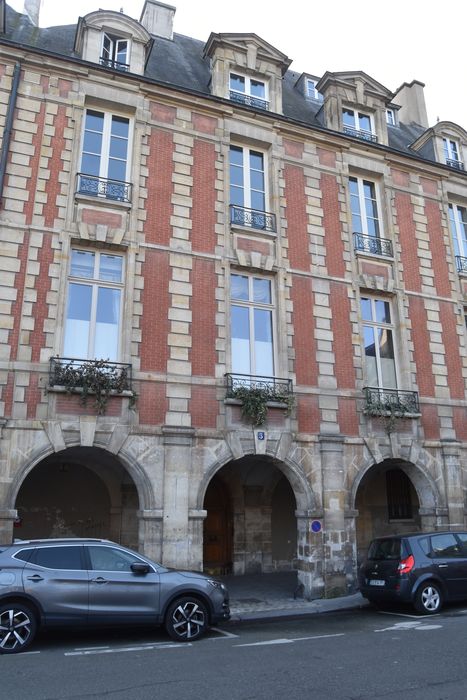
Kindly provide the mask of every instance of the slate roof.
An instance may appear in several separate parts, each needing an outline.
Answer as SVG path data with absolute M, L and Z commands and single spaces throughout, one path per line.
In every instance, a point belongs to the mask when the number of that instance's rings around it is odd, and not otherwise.
M 157 37 L 146 66 L 145 77 L 151 80 L 210 96 L 210 72 L 209 59 L 204 57 L 205 42 L 175 33 L 172 40 Z M 78 60 L 81 58 L 73 51 L 77 24 L 44 28 L 35 27 L 26 15 L 21 14 L 6 5 L 6 31 L 3 37 L 8 41 Z M 283 86 L 283 114 L 287 118 L 307 126 L 324 129 L 318 114 L 322 105 L 318 101 L 306 99 L 296 83 L 301 74 L 289 69 L 284 75 Z M 427 160 L 409 147 L 425 130 L 422 126 L 414 124 L 408 125 L 400 123 L 396 126 L 388 126 L 389 148 L 422 160 Z

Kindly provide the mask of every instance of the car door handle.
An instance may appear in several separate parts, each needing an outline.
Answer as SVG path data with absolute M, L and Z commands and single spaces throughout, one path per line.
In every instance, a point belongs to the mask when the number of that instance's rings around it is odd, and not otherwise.
M 91 579 L 91 581 L 92 583 L 103 584 L 109 583 L 108 582 L 105 578 L 101 577 L 97 577 L 99 578 Z
M 448 566 L 448 564 L 438 564 L 438 568 L 447 568 Z
M 28 580 L 35 582 L 43 581 L 44 579 L 40 575 L 36 574 L 35 575 L 27 577 Z

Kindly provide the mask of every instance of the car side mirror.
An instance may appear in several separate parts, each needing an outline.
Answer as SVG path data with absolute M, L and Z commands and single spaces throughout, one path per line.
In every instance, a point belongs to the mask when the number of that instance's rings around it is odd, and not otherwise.
M 150 570 L 150 568 L 148 564 L 144 563 L 140 563 L 134 562 L 136 563 L 132 563 L 130 567 L 132 572 L 136 574 L 143 575 L 147 574 Z

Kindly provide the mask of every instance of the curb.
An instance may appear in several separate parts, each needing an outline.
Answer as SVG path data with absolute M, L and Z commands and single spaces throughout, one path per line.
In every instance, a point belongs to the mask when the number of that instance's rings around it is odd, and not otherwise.
M 287 620 L 307 618 L 327 613 L 340 612 L 347 612 L 351 610 L 358 610 L 367 608 L 370 604 L 363 598 L 357 602 L 351 601 L 342 601 L 336 605 L 327 600 L 318 600 L 315 605 L 310 604 L 308 607 L 301 607 L 296 609 L 284 608 L 246 612 L 234 613 L 231 617 L 225 624 L 236 625 L 248 622 L 264 622 L 280 620 Z

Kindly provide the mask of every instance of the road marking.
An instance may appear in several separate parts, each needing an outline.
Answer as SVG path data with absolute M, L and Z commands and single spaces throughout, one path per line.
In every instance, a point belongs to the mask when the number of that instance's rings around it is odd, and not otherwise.
M 224 638 L 237 638 L 240 636 L 221 629 L 212 627 L 210 630 L 216 632 Z M 219 637 L 209 637 L 208 639 L 211 641 L 215 641 Z
M 109 649 L 110 648 L 107 644 L 106 646 L 95 646 L 91 647 L 75 648 L 75 651 L 85 651 L 92 650 L 92 651 L 105 649 Z
M 69 652 L 64 653 L 65 656 L 76 656 L 93 655 L 117 653 L 128 652 L 166 649 L 187 648 L 193 645 L 190 643 L 179 643 L 181 644 L 173 643 L 157 643 L 159 644 L 147 645 L 142 645 L 129 647 L 107 648 L 97 648 L 93 649 Z
M 390 627 L 379 629 L 374 630 L 374 632 L 401 631 L 411 630 L 415 629 L 420 630 L 427 630 L 438 629 L 442 628 L 442 625 L 427 625 L 423 623 L 423 620 L 418 619 L 420 620 L 411 622 L 409 621 L 396 623 Z
M 378 610 L 379 614 L 386 615 L 390 615 L 400 617 L 406 617 L 412 619 L 420 620 L 423 619 L 419 615 L 394 612 L 384 611 L 379 611 Z M 435 617 L 439 614 L 435 614 L 433 615 L 429 617 Z
M 271 640 L 262 642 L 251 643 L 245 644 L 238 644 L 233 646 L 240 647 L 264 646 L 268 645 L 291 644 L 295 642 L 302 641 L 319 639 L 332 638 L 338 637 L 345 636 L 344 633 L 335 633 L 337 634 L 322 635 L 318 635 L 306 637 L 287 639 L 287 638 Z

